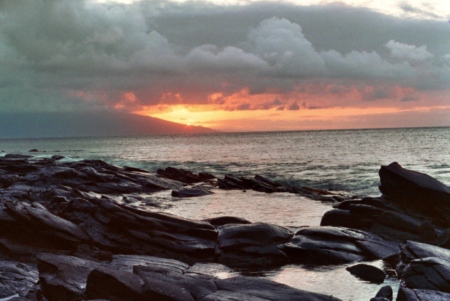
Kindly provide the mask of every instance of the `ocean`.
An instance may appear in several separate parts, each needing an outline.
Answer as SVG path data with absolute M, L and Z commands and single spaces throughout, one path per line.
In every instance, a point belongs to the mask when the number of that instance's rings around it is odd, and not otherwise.
M 152 171 L 169 166 L 186 169 L 195 172 L 208 172 L 220 177 L 227 173 L 242 176 L 262 175 L 285 184 L 304 186 L 365 195 L 378 195 L 378 171 L 381 165 L 386 165 L 395 161 L 404 167 L 429 174 L 445 183 L 450 183 L 450 128 L 417 128 L 315 131 L 235 133 L 157 136 L 86 138 L 8 139 L 0 140 L 0 155 L 7 153 L 26 153 L 33 148 L 40 151 L 34 155 L 45 157 L 57 154 L 67 157 L 65 160 L 100 159 L 112 164 L 137 167 Z
M 114 165 L 138 167 L 154 172 L 159 168 L 171 166 L 196 172 L 208 172 L 220 177 L 226 174 L 250 177 L 258 174 L 287 185 L 305 186 L 335 191 L 352 195 L 380 196 L 378 171 L 381 166 L 396 162 L 406 168 L 426 173 L 449 185 L 450 181 L 450 128 L 418 128 L 279 132 L 229 133 L 182 135 L 126 137 L 27 139 L 0 139 L 0 156 L 10 153 L 30 154 L 29 150 L 38 149 L 31 154 L 38 157 L 65 156 L 63 160 L 100 159 Z M 141 204 L 131 204 L 144 210 L 163 211 L 190 218 L 199 219 L 228 215 L 244 217 L 253 222 L 267 222 L 295 229 L 304 226 L 319 226 L 322 214 L 331 209 L 331 204 L 325 204 L 287 193 L 267 194 L 257 192 L 225 191 L 214 190 L 215 194 L 199 198 L 173 199 L 168 192 L 157 193 L 153 197 L 163 205 L 159 208 L 146 207 Z M 259 271 L 256 276 L 269 278 L 302 289 L 324 293 L 346 300 L 370 300 L 381 286 L 391 284 L 396 292 L 399 283 L 394 279 L 389 279 L 382 285 L 371 284 L 355 279 L 345 269 L 346 265 L 319 267 L 294 265 L 283 267 L 277 270 Z M 372 263 L 382 267 L 382 261 Z M 222 271 L 215 271 L 219 276 Z

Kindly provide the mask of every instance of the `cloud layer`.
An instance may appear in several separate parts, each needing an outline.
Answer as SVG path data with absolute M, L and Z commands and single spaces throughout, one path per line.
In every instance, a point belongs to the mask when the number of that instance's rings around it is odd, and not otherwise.
M 138 1 L 131 4 L 101 3 L 90 1 L 54 0 L 6 0 L 0 3 L 0 108 L 3 112 L 14 111 L 65 111 L 89 109 L 113 108 L 129 111 L 156 105 L 189 104 L 214 105 L 225 110 L 273 109 L 286 110 L 353 105 L 365 106 L 367 101 L 386 100 L 397 102 L 401 100 L 416 101 L 427 91 L 442 91 L 450 87 L 450 27 L 445 21 L 406 19 L 385 15 L 365 9 L 336 4 L 321 6 L 303 6 L 262 2 L 248 5 L 220 6 L 198 2 L 174 3 L 166 1 Z M 246 102 L 236 96 L 244 94 L 248 97 Z M 260 95 L 270 95 L 270 99 L 265 98 Z

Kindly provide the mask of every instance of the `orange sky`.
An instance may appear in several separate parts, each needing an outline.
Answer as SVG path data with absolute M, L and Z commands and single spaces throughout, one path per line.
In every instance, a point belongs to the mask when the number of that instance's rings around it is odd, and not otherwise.
M 393 102 L 391 98 L 374 101 L 362 101 L 363 93 L 352 88 L 339 96 L 327 93 L 288 95 L 266 94 L 250 95 L 246 89 L 225 97 L 220 92 L 209 95 L 209 99 L 213 102 L 219 98 L 223 99 L 220 105 L 211 103 L 202 105 L 190 104 L 183 104 L 183 96 L 178 94 L 179 104 L 148 106 L 134 112 L 137 114 L 155 117 L 183 124 L 203 126 L 223 131 L 263 131 L 362 128 L 408 127 L 421 126 L 450 126 L 450 107 L 449 100 L 450 90 L 436 92 L 420 93 L 411 89 L 395 87 L 391 89 L 398 101 Z M 415 94 L 414 99 L 407 101 L 400 101 L 406 94 Z M 364 87 L 363 91 L 372 91 L 374 87 Z M 274 101 L 287 97 L 287 101 Z M 428 98 L 433 99 L 431 106 Z

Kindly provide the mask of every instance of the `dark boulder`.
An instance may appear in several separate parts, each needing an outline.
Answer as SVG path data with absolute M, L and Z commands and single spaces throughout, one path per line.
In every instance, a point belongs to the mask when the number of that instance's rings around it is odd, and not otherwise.
M 441 296 L 449 297 L 450 289 L 450 250 L 418 242 L 409 241 L 402 246 L 401 261 L 398 265 L 397 271 L 402 281 L 402 284 L 405 289 L 400 291 L 398 300 L 448 300 Z
M 140 277 L 130 272 L 122 271 L 100 267 L 93 270 L 89 275 L 87 279 L 86 292 L 86 299 L 104 299 L 118 301 L 142 301 L 146 300 L 143 295 L 143 290 L 144 282 Z
M 414 211 L 423 212 L 430 216 L 435 222 L 447 227 L 450 227 L 450 188 L 439 181 L 426 174 L 402 168 L 396 161 L 387 166 L 382 166 L 379 172 L 381 184 L 380 189 L 384 196 L 395 201 L 407 206 Z
M 70 301 L 83 298 L 86 285 L 86 280 L 90 272 L 95 268 L 100 266 L 100 264 L 94 261 L 82 259 L 72 256 L 68 256 L 49 254 L 42 254 L 37 257 L 38 261 L 39 278 L 43 292 L 49 301 Z
M 370 299 L 370 301 L 392 301 L 393 299 L 393 291 L 391 286 L 387 285 L 385 286 L 384 286 L 379 290 L 374 298 Z
M 226 279 L 219 279 L 207 274 L 204 274 L 184 263 L 174 260 L 145 256 L 116 255 L 111 262 L 99 262 L 85 261 L 72 256 L 53 256 L 47 254 L 40 256 L 40 279 L 45 282 L 44 294 L 49 301 L 60 300 L 113 300 L 117 301 L 134 300 L 140 301 L 151 300 L 185 301 L 194 300 L 230 300 L 285 301 L 289 300 L 316 301 L 339 301 L 336 298 L 292 288 L 288 286 L 265 279 L 239 276 Z
M 399 253 L 399 248 L 397 244 L 386 240 L 379 236 L 368 232 L 341 227 L 310 227 L 299 230 L 295 235 L 291 241 L 285 244 L 283 249 L 289 256 L 291 261 L 303 263 L 330 264 L 348 263 L 362 260 L 385 259 L 394 256 Z
M 386 277 L 386 273 L 382 270 L 374 266 L 366 264 L 357 264 L 346 268 L 346 270 L 350 272 L 353 275 L 363 280 L 378 284 L 383 283 Z
M 287 255 L 281 249 L 283 244 L 289 242 L 293 235 L 291 231 L 283 227 L 262 223 L 255 223 L 251 224 L 228 224 L 218 227 L 219 232 L 218 241 L 218 246 L 220 253 L 219 261 L 232 266 L 270 266 L 284 264 L 287 262 Z
M 428 218 L 419 213 L 411 215 L 407 212 L 402 207 L 383 197 L 379 198 L 370 198 L 368 197 L 361 200 L 346 201 L 336 205 L 334 209 L 325 213 L 321 221 L 321 226 L 340 226 L 354 228 L 378 234 L 403 243 L 409 240 L 421 241 L 434 244 L 442 244 L 446 239 L 446 235 L 444 231 L 431 223 Z
M 228 224 L 251 224 L 251 222 L 243 218 L 231 216 L 223 216 L 219 217 L 206 219 L 204 220 L 206 221 L 217 227 L 218 226 L 222 226 Z
M 144 295 L 150 300 L 167 300 L 190 301 L 198 300 L 210 294 L 215 292 L 217 288 L 214 282 L 214 278 L 210 276 L 195 274 L 191 274 L 186 270 L 173 272 L 168 269 L 158 268 L 150 266 L 134 266 L 134 273 L 140 276 L 144 281 Z
M 425 258 L 412 260 L 405 268 L 402 273 L 402 280 L 406 287 L 411 288 L 428 289 L 446 292 L 450 293 L 450 262 L 434 257 L 429 257 Z
M 413 241 L 408 241 L 401 247 L 402 253 L 402 259 L 407 262 L 412 261 L 410 260 L 430 257 L 436 257 L 446 261 L 450 263 L 450 250 L 440 247 L 431 245 L 424 243 Z
M 418 289 L 411 289 L 403 287 L 400 287 L 396 301 L 446 301 L 450 300 L 450 293 L 447 293 L 434 290 Z

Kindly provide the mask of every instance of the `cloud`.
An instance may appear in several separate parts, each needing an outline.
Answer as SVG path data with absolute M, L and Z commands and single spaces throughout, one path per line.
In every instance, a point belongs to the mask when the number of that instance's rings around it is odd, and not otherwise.
M 408 61 L 424 61 L 430 59 L 433 55 L 427 51 L 427 47 L 424 45 L 417 47 L 413 45 L 409 45 L 391 40 L 385 45 L 389 50 L 392 57 Z
M 417 90 L 444 89 L 450 84 L 449 56 L 447 39 L 448 29 L 438 22 L 427 20 L 402 19 L 381 14 L 366 9 L 335 5 L 302 6 L 283 3 L 260 3 L 222 6 L 192 1 L 181 3 L 165 1 L 138 1 L 128 4 L 65 0 L 17 1 L 0 1 L 0 95 L 2 111 L 63 111 L 96 109 L 110 107 L 130 111 L 157 104 L 214 104 L 218 106 L 230 106 L 229 97 L 246 89 L 250 95 L 269 94 L 279 102 L 235 103 L 232 108 L 289 109 L 294 103 L 294 94 L 313 97 L 324 95 L 336 97 L 336 103 L 353 92 L 355 86 L 407 86 Z M 383 99 L 394 94 L 362 93 L 361 99 Z M 133 101 L 126 97 L 127 93 L 134 93 Z M 313 85 L 324 87 L 324 90 L 312 89 Z
M 399 4 L 399 8 L 406 13 L 415 15 L 416 16 L 439 19 L 440 17 L 434 13 L 428 10 L 420 8 L 417 7 L 405 2 L 403 2 Z

